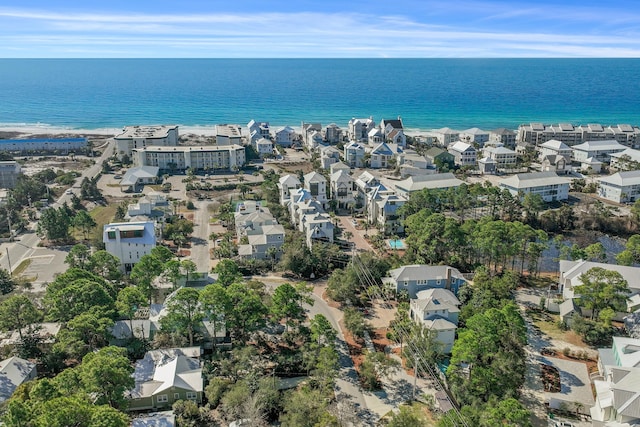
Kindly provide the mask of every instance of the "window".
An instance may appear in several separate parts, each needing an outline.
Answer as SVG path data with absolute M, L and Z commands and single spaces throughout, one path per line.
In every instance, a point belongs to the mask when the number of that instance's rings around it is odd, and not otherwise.
M 168 397 L 165 393 L 164 395 L 158 395 L 156 399 L 158 403 L 167 403 L 168 401 Z
M 189 400 L 196 400 L 197 398 L 197 393 L 195 392 L 187 392 L 186 394 L 186 398 Z
M 108 235 L 108 239 L 111 239 L 112 240 L 116 238 L 115 231 L 108 231 L 107 234 Z
M 174 400 L 180 400 L 180 396 L 179 393 L 174 393 Z

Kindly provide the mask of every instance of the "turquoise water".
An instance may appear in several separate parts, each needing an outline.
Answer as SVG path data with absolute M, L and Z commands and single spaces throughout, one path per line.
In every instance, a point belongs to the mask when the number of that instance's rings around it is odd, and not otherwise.
M 403 241 L 401 240 L 397 240 L 389 239 L 391 240 L 387 240 L 387 241 L 389 245 L 392 249 L 405 249 L 405 245 Z
M 392 118 L 401 115 L 408 129 L 430 129 L 446 126 L 461 129 L 477 126 L 486 129 L 501 127 L 513 128 L 531 121 L 611 124 L 640 122 L 640 60 L 636 59 L 0 59 L 0 126 L 37 123 L 76 128 L 109 128 L 132 124 L 174 124 L 195 126 L 229 122 L 245 124 L 251 119 L 270 121 L 272 125 L 299 125 L 302 120 L 345 126 L 352 117 Z

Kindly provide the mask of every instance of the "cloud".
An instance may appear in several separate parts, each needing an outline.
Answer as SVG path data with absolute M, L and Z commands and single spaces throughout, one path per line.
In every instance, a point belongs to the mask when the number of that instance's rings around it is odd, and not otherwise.
M 539 14 L 537 8 L 503 8 L 498 12 L 497 2 L 489 2 L 482 19 L 466 25 L 459 25 L 443 20 L 433 23 L 424 17 L 420 20 L 400 15 L 378 15 L 358 13 L 318 13 L 304 12 L 274 13 L 168 14 L 57 12 L 0 8 L 0 56 L 16 56 L 16 51 L 39 56 L 113 56 L 115 51 L 119 56 L 150 56 L 173 57 L 186 56 L 209 57 L 395 57 L 453 57 L 567 56 L 640 57 L 640 38 L 632 25 L 619 28 L 619 32 L 608 31 L 600 35 L 590 27 L 572 27 L 572 32 L 543 30 L 538 24 L 515 31 L 511 26 L 495 26 L 494 21 L 509 20 Z M 439 14 L 454 5 L 439 2 L 440 8 L 434 8 Z M 474 14 L 480 7 L 476 4 L 464 12 Z M 582 20 L 592 15 L 592 11 L 582 11 Z M 627 15 L 626 20 L 634 21 Z

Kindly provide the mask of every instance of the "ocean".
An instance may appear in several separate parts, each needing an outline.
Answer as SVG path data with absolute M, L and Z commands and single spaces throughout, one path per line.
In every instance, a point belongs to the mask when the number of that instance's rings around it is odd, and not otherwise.
M 184 126 L 206 127 L 221 123 L 245 124 L 250 120 L 269 121 L 273 127 L 286 125 L 299 126 L 302 121 L 339 124 L 343 128 L 352 117 L 395 118 L 401 115 L 406 129 L 417 131 L 447 126 L 455 129 L 504 127 L 513 129 L 528 122 L 587 124 L 640 123 L 640 59 L 0 59 L 0 128 L 39 126 L 43 128 L 97 129 L 139 124 L 178 124 Z

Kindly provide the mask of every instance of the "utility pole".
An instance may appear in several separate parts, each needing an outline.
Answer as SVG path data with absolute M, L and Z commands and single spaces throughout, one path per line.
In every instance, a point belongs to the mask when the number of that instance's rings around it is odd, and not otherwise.
M 12 270 L 11 263 L 9 255 L 9 251 L 8 248 L 5 248 L 6 250 L 7 257 L 9 269 L 9 274 L 11 277 L 12 273 Z
M 417 385 L 418 369 L 418 354 L 416 351 L 415 355 L 414 366 L 414 380 L 412 396 L 412 400 L 415 401 L 416 399 L 416 389 Z

